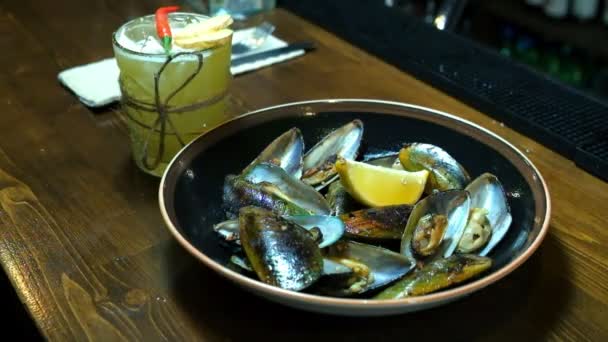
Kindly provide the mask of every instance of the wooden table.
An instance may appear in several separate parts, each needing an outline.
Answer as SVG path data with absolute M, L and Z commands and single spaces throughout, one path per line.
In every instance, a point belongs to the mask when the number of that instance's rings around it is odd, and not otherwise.
M 126 131 L 113 110 L 91 112 L 57 82 L 57 73 L 62 69 L 112 56 L 110 33 L 127 19 L 154 11 L 160 1 L 44 1 L 24 0 L 3 2 L 0 6 L 1 51 L 0 116 L 0 261 L 18 295 L 43 336 L 52 340 L 242 340 L 393 340 L 440 337 L 458 340 L 608 340 L 608 185 L 576 167 L 566 159 L 471 108 L 371 56 L 311 24 L 281 9 L 266 15 L 278 28 L 275 34 L 287 40 L 313 40 L 319 49 L 295 60 L 237 77 L 232 88 L 232 112 L 236 115 L 249 110 L 291 101 L 336 97 L 373 98 L 409 102 L 453 113 L 490 129 L 526 151 L 545 177 L 551 192 L 553 211 L 550 232 L 540 249 L 522 267 L 502 281 L 470 297 L 447 306 L 414 314 L 382 318 L 340 318 L 297 311 L 251 296 L 205 268 L 172 240 L 162 223 L 157 202 L 158 179 L 143 174 L 132 163 Z

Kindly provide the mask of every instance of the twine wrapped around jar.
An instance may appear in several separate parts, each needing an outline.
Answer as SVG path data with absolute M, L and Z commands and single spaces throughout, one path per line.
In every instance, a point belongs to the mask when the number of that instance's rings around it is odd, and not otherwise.
M 125 88 L 121 79 L 119 79 L 120 90 L 122 94 L 121 99 L 122 104 L 142 111 L 153 112 L 159 113 L 152 127 L 139 121 L 126 111 L 127 117 L 137 124 L 149 130 L 144 141 L 142 149 L 142 164 L 149 170 L 154 170 L 159 164 L 163 155 L 165 146 L 165 136 L 167 134 L 167 126 L 171 127 L 179 143 L 185 147 L 185 142 L 175 127 L 169 114 L 178 114 L 195 110 L 210 106 L 219 102 L 227 95 L 227 89 L 209 99 L 202 101 L 179 107 L 171 107 L 169 103 L 173 97 L 185 88 L 198 74 L 202 70 L 203 64 L 203 56 L 202 52 L 180 52 L 167 57 L 167 59 L 162 65 L 158 72 L 154 73 L 154 103 L 149 103 L 135 98 L 128 93 Z M 172 92 L 161 102 L 159 91 L 160 87 L 160 78 L 167 65 L 177 58 L 186 55 L 191 55 L 197 58 L 197 68 L 179 87 Z M 158 153 L 154 158 L 152 164 L 149 163 L 148 148 L 150 139 L 155 131 L 160 134 Z

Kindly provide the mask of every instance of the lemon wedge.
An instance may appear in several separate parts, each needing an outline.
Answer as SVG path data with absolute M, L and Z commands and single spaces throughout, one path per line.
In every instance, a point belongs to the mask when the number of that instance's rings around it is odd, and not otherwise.
M 423 193 L 429 174 L 428 170 L 417 171 L 413 172 L 383 167 L 341 158 L 337 160 L 335 165 L 341 181 L 347 192 L 357 200 L 363 204 L 374 207 L 390 205 L 404 204 L 413 205 L 418 201 Z
M 220 29 L 222 30 L 206 32 L 198 36 L 183 38 L 175 39 L 174 44 L 183 48 L 194 49 L 204 49 L 219 45 L 221 45 L 229 42 L 231 38 L 233 32 L 229 29 Z
M 205 20 L 198 23 L 190 24 L 178 31 L 173 34 L 173 40 L 182 40 L 196 37 L 205 34 L 209 32 L 218 31 L 225 29 L 233 23 L 233 20 L 230 15 L 218 15 Z

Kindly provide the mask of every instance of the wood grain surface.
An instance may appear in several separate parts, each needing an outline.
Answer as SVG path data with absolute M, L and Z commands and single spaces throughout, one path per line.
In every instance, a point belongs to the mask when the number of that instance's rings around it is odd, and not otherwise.
M 454 99 L 369 55 L 309 23 L 279 8 L 265 17 L 277 26 L 276 35 L 289 41 L 313 40 L 318 49 L 298 59 L 236 77 L 231 90 L 231 113 L 237 115 L 253 109 L 292 101 L 337 97 L 372 98 L 406 102 L 436 108 L 477 123 L 502 136 L 527 153 L 545 177 L 551 193 L 553 209 L 550 232 L 540 249 L 519 269 L 500 282 L 457 303 L 419 313 L 385 318 L 347 318 L 326 316 L 293 310 L 250 295 L 207 269 L 176 244 L 167 233 L 158 210 L 157 191 L 159 180 L 138 171 L 131 159 L 128 138 L 114 106 L 91 112 L 56 81 L 59 70 L 112 56 L 111 33 L 126 20 L 151 12 L 165 2 L 133 0 L 55 1 L 18 0 L 0 3 L 0 162 L 0 262 L 18 296 L 43 337 L 50 340 L 142 340 L 200 340 L 211 341 L 270 340 L 291 341 L 382 340 L 395 341 L 442 338 L 452 340 L 573 340 L 608 341 L 608 185 L 576 167 L 572 162 Z

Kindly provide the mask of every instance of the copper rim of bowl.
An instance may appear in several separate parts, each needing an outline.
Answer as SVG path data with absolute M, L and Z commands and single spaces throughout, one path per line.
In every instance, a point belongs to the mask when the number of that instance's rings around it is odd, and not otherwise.
M 548 231 L 551 212 L 551 204 L 549 191 L 546 182 L 536 167 L 525 155 L 509 142 L 487 129 L 472 122 L 444 112 L 421 106 L 398 102 L 370 99 L 348 99 L 325 99 L 287 103 L 280 105 L 268 107 L 246 113 L 227 121 L 212 130 L 218 130 L 233 121 L 271 110 L 289 107 L 340 104 L 386 105 L 398 107 L 404 110 L 411 110 L 428 113 L 444 119 L 450 119 L 481 132 L 490 138 L 498 141 L 518 156 L 533 172 L 533 177 L 537 179 L 542 186 L 542 194 L 545 198 L 545 210 L 541 228 L 534 240 L 521 254 L 499 269 L 491 273 L 469 283 L 435 293 L 400 299 L 383 300 L 338 298 L 291 291 L 263 283 L 258 280 L 242 275 L 223 266 L 204 254 L 190 243 L 179 231 L 170 218 L 166 210 L 164 195 L 168 175 L 174 164 L 185 150 L 209 132 L 203 134 L 186 145 L 176 154 L 165 170 L 159 186 L 159 203 L 161 212 L 167 228 L 178 242 L 189 252 L 213 270 L 245 287 L 252 287 L 267 295 L 319 305 L 339 306 L 344 308 L 387 309 L 437 303 L 464 296 L 477 291 L 498 281 L 516 269 L 528 259 L 540 246 Z

